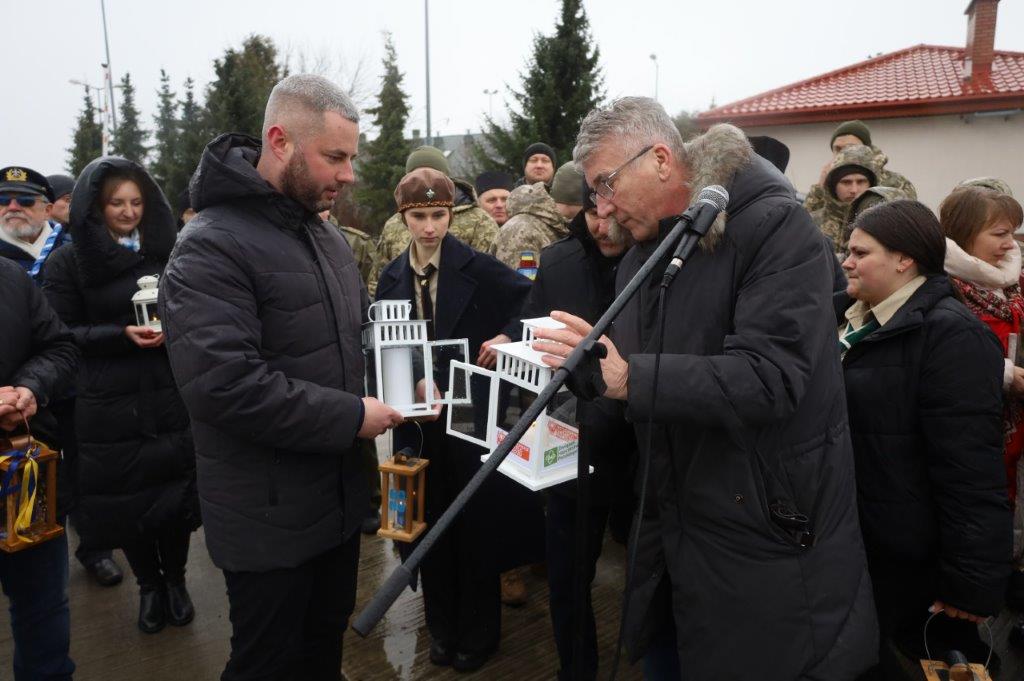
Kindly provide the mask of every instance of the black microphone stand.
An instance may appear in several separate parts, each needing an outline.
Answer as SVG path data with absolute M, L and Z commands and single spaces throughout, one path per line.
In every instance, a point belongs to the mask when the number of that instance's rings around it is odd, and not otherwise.
M 427 532 L 406 560 L 393 571 L 352 623 L 352 629 L 362 637 L 366 637 L 384 616 L 405 588 L 411 584 L 413 575 L 424 558 L 485 481 L 498 467 L 582 361 L 602 357 L 605 350 L 598 342 L 625 306 L 652 274 L 658 265 L 677 243 L 684 239 L 690 242 L 687 257 L 702 235 L 690 229 L 691 219 L 682 216 L 669 233 L 595 324 L 590 332 L 569 355 L 548 384 L 522 415 L 503 440 L 432 527 Z M 586 479 L 590 469 L 583 467 L 585 457 L 578 457 L 578 480 Z M 586 556 L 577 556 L 577 560 L 583 561 Z M 585 509 L 578 508 L 578 514 Z

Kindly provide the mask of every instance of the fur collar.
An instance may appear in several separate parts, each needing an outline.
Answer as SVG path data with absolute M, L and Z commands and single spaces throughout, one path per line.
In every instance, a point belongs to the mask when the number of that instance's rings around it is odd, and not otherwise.
M 989 264 L 980 259 L 968 254 L 951 239 L 946 238 L 945 269 L 949 275 L 983 288 L 1001 290 L 1018 284 L 1021 276 L 1022 262 L 1020 248 L 1011 249 L 997 267 Z
M 717 184 L 729 188 L 736 173 L 752 160 L 754 152 L 745 134 L 738 128 L 729 124 L 717 124 L 685 144 L 686 162 L 692 174 L 690 182 L 691 192 L 691 206 L 695 203 L 701 190 L 711 185 Z M 701 247 L 706 251 L 712 251 L 723 235 L 727 218 L 727 211 L 722 211 L 706 236 L 701 241 Z

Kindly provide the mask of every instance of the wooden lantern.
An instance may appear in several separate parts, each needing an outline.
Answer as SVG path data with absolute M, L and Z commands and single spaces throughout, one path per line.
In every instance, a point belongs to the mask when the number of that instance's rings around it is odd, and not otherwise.
M 399 541 L 412 542 L 426 529 L 425 514 L 425 470 L 429 463 L 428 459 L 408 457 L 403 452 L 399 452 L 378 466 L 381 473 L 381 526 L 377 535 Z
M 951 667 L 946 663 L 932 660 L 920 660 L 926 681 L 937 681 L 967 679 L 973 681 L 993 681 L 987 670 L 982 664 L 973 663 L 965 664 L 957 664 Z
M 3 504 L 0 514 L 0 550 L 7 552 L 16 552 L 60 536 L 65 530 L 56 522 L 57 488 L 56 475 L 59 455 L 29 435 L 0 439 L 0 500 Z

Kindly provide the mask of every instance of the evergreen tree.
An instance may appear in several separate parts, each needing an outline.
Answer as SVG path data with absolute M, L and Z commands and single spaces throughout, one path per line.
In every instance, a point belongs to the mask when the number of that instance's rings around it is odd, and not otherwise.
M 150 133 L 141 127 L 140 114 L 136 106 L 134 87 L 131 82 L 130 75 L 126 73 L 121 81 L 121 103 L 119 109 L 119 119 L 117 128 L 112 135 L 111 148 L 112 153 L 140 163 L 145 163 L 148 150 L 146 143 Z
M 603 100 L 603 78 L 599 65 L 599 52 L 590 35 L 589 22 L 580 0 L 562 0 L 561 15 L 552 36 L 537 35 L 534 39 L 533 54 L 522 77 L 521 91 L 510 90 L 519 110 L 509 109 L 510 125 L 505 129 L 488 116 L 486 120 L 483 144 L 475 145 L 474 154 L 478 166 L 503 169 L 517 177 L 523 173 L 522 153 L 529 144 L 539 141 L 547 143 L 555 149 L 560 164 L 569 161 L 582 118 Z
M 150 167 L 150 171 L 169 199 L 174 202 L 176 195 L 170 186 L 176 173 L 176 156 L 179 134 L 179 122 L 177 116 L 178 106 L 170 86 L 170 78 L 162 68 L 160 74 L 160 87 L 158 91 L 158 111 L 154 119 L 154 145 L 153 150 L 155 157 Z
M 69 154 L 67 168 L 72 175 L 77 177 L 87 164 L 102 154 L 102 125 L 97 120 L 97 112 L 88 88 L 85 87 L 83 109 L 79 115 L 73 137 L 73 146 L 67 150 Z
M 403 74 L 398 70 L 396 53 L 391 36 L 387 33 L 385 40 L 384 73 L 377 106 L 366 111 L 373 116 L 373 124 L 379 135 L 372 141 L 365 144 L 363 151 L 366 161 L 360 164 L 358 175 L 360 181 L 354 196 L 355 201 L 364 211 L 363 224 L 375 231 L 380 229 L 395 209 L 393 194 L 395 188 L 405 172 L 405 162 L 410 150 L 404 135 L 404 131 L 409 112 L 406 93 L 402 89 Z
M 285 69 L 277 62 L 278 52 L 272 40 L 266 36 L 250 35 L 243 43 L 241 49 L 228 48 L 223 57 L 214 61 L 215 79 L 208 87 L 206 100 L 207 130 L 211 138 L 224 132 L 238 132 L 260 137 L 266 102 L 273 87 L 285 74 Z
M 179 100 L 177 105 L 179 113 L 178 141 L 174 157 L 175 171 L 166 191 L 169 199 L 173 202 L 178 202 L 178 197 L 187 187 L 190 179 L 197 167 L 206 144 L 210 141 L 203 109 L 195 97 L 193 80 L 189 78 L 184 83 L 184 99 Z M 180 210 L 184 207 L 175 205 L 176 210 Z
M 696 113 L 691 113 L 687 111 L 683 110 L 674 117 L 673 120 L 684 141 L 690 140 L 701 132 L 700 127 L 696 119 Z

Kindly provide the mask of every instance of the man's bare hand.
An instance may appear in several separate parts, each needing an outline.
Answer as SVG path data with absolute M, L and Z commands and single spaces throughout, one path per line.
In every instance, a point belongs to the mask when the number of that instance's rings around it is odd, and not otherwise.
M 592 326 L 583 319 L 561 311 L 553 311 L 550 317 L 565 324 L 567 329 L 534 329 L 536 339 L 532 345 L 535 350 L 545 353 L 541 360 L 550 367 L 559 367 L 573 350 L 592 330 Z M 607 357 L 600 361 L 602 377 L 607 387 L 604 396 L 619 400 L 627 400 L 629 368 L 628 362 L 624 360 L 608 337 L 602 336 L 598 341 L 607 348 Z
M 11 431 L 36 414 L 38 409 L 36 399 L 32 391 L 24 387 L 6 386 L 0 388 L 0 429 Z
M 142 349 L 160 347 L 164 341 L 164 335 L 147 327 L 141 326 L 126 326 L 124 330 L 125 335 L 135 344 Z
M 937 599 L 929 609 L 931 613 L 943 612 L 947 616 L 954 619 L 960 619 L 967 620 L 973 623 L 980 623 L 989 618 L 978 616 L 956 608 L 950 605 L 946 604 Z
M 484 342 L 481 346 L 477 361 L 477 365 L 486 369 L 492 369 L 496 366 L 497 352 L 491 348 L 495 345 L 512 342 L 506 334 L 499 334 L 493 338 Z
M 364 416 L 362 424 L 357 434 L 357 438 L 368 439 L 373 439 L 393 427 L 402 424 L 404 419 L 398 411 L 371 396 L 362 398 L 364 406 Z

